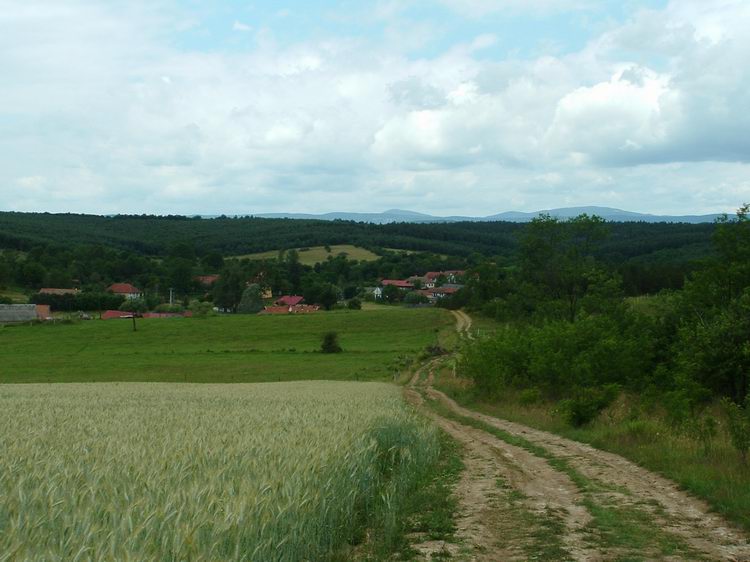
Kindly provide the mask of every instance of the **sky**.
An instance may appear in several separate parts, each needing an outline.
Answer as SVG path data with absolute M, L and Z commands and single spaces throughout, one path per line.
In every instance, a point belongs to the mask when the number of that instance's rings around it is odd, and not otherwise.
M 746 0 L 295 0 L 285 1 L 193 0 L 0 0 L 0 210 L 95 213 L 246 214 L 269 212 L 374 212 L 396 208 L 442 215 L 488 215 L 511 210 L 530 211 L 567 206 L 596 205 L 663 214 L 731 212 L 750 198 L 750 1 Z

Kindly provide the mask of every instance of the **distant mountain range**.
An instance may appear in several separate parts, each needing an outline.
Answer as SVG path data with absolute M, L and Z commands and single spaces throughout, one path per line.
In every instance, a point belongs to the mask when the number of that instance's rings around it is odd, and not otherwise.
M 647 222 L 651 223 L 662 222 L 701 223 L 712 222 L 722 215 L 717 214 L 705 215 L 687 215 L 681 216 L 657 215 L 632 212 L 607 207 L 585 206 L 552 209 L 529 212 L 510 211 L 483 217 L 457 216 L 436 216 L 407 210 L 393 209 L 378 213 L 360 213 L 334 212 L 322 214 L 287 213 L 273 213 L 257 214 L 253 216 L 265 218 L 313 219 L 322 220 L 341 220 L 382 224 L 398 222 L 419 223 L 457 222 L 465 221 L 478 222 L 500 221 L 515 222 L 528 222 L 541 214 L 547 214 L 562 219 L 571 218 L 584 213 L 591 215 L 596 215 L 608 221 L 625 222 Z

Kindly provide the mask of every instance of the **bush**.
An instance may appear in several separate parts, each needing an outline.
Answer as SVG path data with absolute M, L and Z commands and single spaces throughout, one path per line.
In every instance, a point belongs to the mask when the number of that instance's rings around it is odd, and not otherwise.
M 519 397 L 519 401 L 521 404 L 526 406 L 538 403 L 541 401 L 542 396 L 540 390 L 537 388 L 529 388 L 522 391 Z
M 174 304 L 164 303 L 155 307 L 155 312 L 164 313 L 179 313 L 183 312 L 184 308 L 178 304 Z
M 350 309 L 355 310 L 359 310 L 362 308 L 362 304 L 360 300 L 357 298 L 352 298 L 348 301 L 347 306 L 347 308 Z
M 324 353 L 338 353 L 343 351 L 338 341 L 338 335 L 336 331 L 331 331 L 324 334 L 323 339 L 321 346 L 321 351 Z
M 734 447 L 740 455 L 743 464 L 747 463 L 748 452 L 750 449 L 750 408 L 746 407 L 744 408 L 729 399 L 725 398 L 723 402 L 728 421 L 728 429 L 731 441 Z M 746 405 L 750 405 L 750 395 L 746 401 Z
M 141 299 L 127 299 L 120 305 L 119 310 L 123 311 L 132 312 L 145 312 L 148 310 L 148 306 L 145 300 Z
M 194 300 L 189 303 L 189 309 L 192 313 L 194 317 L 205 317 L 213 313 L 213 307 L 212 303 Z
M 0 304 L 13 304 L 13 300 L 8 297 L 0 295 Z
M 560 403 L 561 411 L 566 422 L 574 427 L 581 427 L 590 423 L 595 420 L 599 413 L 612 403 L 619 393 L 619 387 L 616 385 L 606 385 L 601 388 L 582 389 L 577 396 L 571 399 L 565 400 Z

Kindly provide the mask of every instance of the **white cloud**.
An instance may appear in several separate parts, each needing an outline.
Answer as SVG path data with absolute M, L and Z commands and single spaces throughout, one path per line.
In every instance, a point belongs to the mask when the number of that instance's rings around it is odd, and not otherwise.
M 231 28 L 235 31 L 244 32 L 248 32 L 253 30 L 252 26 L 241 22 L 236 20 L 235 20 Z
M 193 21 L 168 3 L 39 2 L 30 6 L 0 0 L 0 71 L 5 78 L 0 93 L 0 209 L 107 212 L 227 212 L 369 210 L 398 207 L 449 214 L 489 214 L 513 208 L 531 210 L 569 204 L 606 204 L 651 212 L 727 211 L 750 197 L 750 114 L 747 110 L 750 5 L 743 1 L 704 2 L 681 0 L 658 12 L 644 12 L 594 38 L 583 50 L 565 56 L 499 60 L 486 56 L 495 36 L 468 37 L 431 58 L 405 55 L 436 29 L 423 30 L 398 47 L 358 38 L 327 38 L 282 45 L 269 30 L 258 30 L 254 50 L 199 52 L 173 46 L 174 22 Z M 521 9 L 521 2 L 444 1 L 470 15 Z M 578 9 L 583 3 L 540 1 L 527 4 L 536 10 Z M 400 15 L 403 4 L 384 1 L 377 12 L 386 20 Z M 246 24 L 236 20 L 232 27 L 241 32 Z

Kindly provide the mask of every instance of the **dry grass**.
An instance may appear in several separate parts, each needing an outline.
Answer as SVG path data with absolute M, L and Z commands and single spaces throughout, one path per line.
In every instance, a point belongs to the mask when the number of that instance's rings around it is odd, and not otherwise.
M 325 246 L 319 246 L 307 248 L 298 248 L 300 263 L 307 265 L 313 265 L 327 260 L 329 256 L 334 258 L 344 253 L 348 259 L 362 261 L 373 261 L 379 259 L 378 255 L 366 249 L 351 245 L 332 245 L 330 253 L 326 251 Z M 276 250 L 271 251 L 241 255 L 232 257 L 238 259 L 263 260 L 276 259 L 280 251 Z

